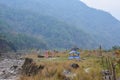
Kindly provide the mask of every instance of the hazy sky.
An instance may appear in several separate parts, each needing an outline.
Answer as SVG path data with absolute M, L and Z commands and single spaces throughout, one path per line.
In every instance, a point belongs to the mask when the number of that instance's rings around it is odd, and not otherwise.
M 120 0 L 80 0 L 82 1 L 89 6 L 94 8 L 101 9 L 110 13 L 115 17 L 120 20 Z

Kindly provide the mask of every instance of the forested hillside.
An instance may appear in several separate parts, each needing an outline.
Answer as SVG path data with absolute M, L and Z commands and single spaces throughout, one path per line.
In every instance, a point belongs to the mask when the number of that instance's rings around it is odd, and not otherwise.
M 4 5 L 4 10 L 2 5 L 0 10 L 1 10 L 0 14 L 1 16 L 0 21 L 1 19 L 1 24 L 0 26 L 2 34 L 4 35 L 7 40 L 9 40 L 14 43 L 17 49 L 37 48 L 49 49 L 58 48 L 62 48 L 64 49 L 69 48 L 79 43 L 79 47 L 85 48 L 89 48 L 91 44 L 92 46 L 93 44 L 92 48 L 93 47 L 96 45 L 93 38 L 88 34 L 81 30 L 79 30 L 73 26 L 70 25 L 61 21 L 60 21 L 53 17 L 43 15 L 39 15 L 34 13 L 30 13 L 26 11 L 20 10 L 16 10 L 9 8 L 5 6 Z M 86 44 L 87 43 L 89 44 Z
M 104 48 L 110 48 L 114 45 L 119 45 L 120 43 L 119 39 L 120 39 L 119 31 L 120 27 L 120 22 L 111 15 L 109 13 L 99 10 L 94 9 L 87 6 L 85 4 L 78 0 L 18 0 L 20 1 L 12 0 L 13 1 L 7 0 L 0 0 L 0 29 L 2 34 L 9 34 L 9 33 L 14 36 L 11 40 L 8 36 L 7 39 L 12 41 L 17 43 L 15 43 L 18 49 L 22 49 L 24 45 L 24 47 L 28 47 L 31 45 L 31 47 L 43 48 L 47 49 L 48 48 L 69 48 L 72 46 L 76 45 L 81 48 L 87 49 L 96 48 L 101 44 Z M 19 47 L 22 45 L 22 48 Z M 18 38 L 23 37 L 20 39 Z M 25 42 L 28 41 L 28 43 Z

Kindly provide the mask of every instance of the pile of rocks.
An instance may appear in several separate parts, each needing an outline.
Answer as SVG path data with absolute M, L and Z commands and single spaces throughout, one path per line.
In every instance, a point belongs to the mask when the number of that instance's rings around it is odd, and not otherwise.
M 3 59 L 5 60 L 0 61 L 0 80 L 16 80 L 20 74 L 22 64 L 24 63 L 24 60 L 8 59 Z

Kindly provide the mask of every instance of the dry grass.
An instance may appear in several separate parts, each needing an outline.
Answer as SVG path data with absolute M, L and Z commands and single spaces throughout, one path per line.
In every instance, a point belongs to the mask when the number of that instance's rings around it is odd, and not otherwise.
M 102 80 L 102 76 L 101 74 L 102 68 L 100 64 L 101 63 L 100 59 L 101 60 L 99 56 L 98 58 L 98 53 L 94 51 L 81 51 L 81 58 L 85 60 L 78 61 L 74 60 L 69 60 L 67 59 L 68 55 L 67 53 L 69 52 L 61 52 L 57 54 L 55 54 L 55 56 L 59 56 L 61 57 L 56 57 L 52 59 L 42 58 L 43 59 L 37 58 L 37 54 L 33 53 L 35 54 L 32 54 L 26 55 L 26 57 L 33 58 L 35 62 L 39 65 L 43 65 L 46 67 L 35 76 L 27 77 L 29 76 L 22 75 L 20 78 L 20 80 L 64 80 L 65 76 L 63 75 L 63 71 L 66 70 L 70 70 L 72 74 L 70 77 L 69 75 L 70 79 L 71 80 Z M 79 65 L 80 67 L 78 69 L 74 69 L 71 67 L 69 66 L 73 63 L 75 63 Z

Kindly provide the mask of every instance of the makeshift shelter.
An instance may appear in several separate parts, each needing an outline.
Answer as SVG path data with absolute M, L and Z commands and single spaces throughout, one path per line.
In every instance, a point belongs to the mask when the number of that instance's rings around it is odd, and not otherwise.
M 67 58 L 71 60 L 72 59 L 80 59 L 80 52 L 73 50 L 69 52 L 69 57 Z

